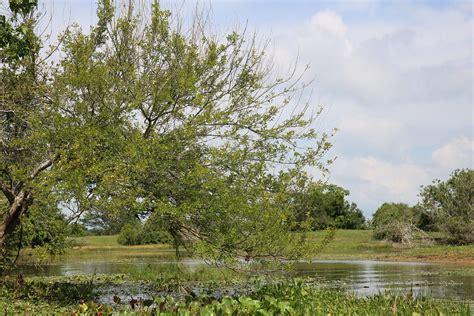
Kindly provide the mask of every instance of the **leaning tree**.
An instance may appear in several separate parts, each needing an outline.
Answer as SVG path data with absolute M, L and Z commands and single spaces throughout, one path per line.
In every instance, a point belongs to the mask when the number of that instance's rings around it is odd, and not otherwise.
M 0 149 L 0 187 L 5 197 L 0 229 L 0 247 L 4 248 L 6 240 L 40 199 L 62 210 L 72 219 L 87 213 L 128 214 L 141 218 L 152 216 L 173 236 L 176 246 L 184 246 L 198 255 L 222 262 L 229 262 L 237 257 L 268 259 L 301 256 L 308 245 L 290 232 L 295 222 L 291 210 L 290 189 L 305 179 L 305 168 L 312 166 L 325 170 L 324 155 L 330 147 L 326 134 L 319 134 L 311 127 L 320 110 L 294 101 L 294 97 L 304 86 L 293 73 L 282 79 L 273 71 L 265 56 L 265 47 L 259 47 L 256 37 L 236 32 L 220 37 L 209 32 L 204 19 L 198 17 L 191 23 L 182 23 L 154 1 L 149 14 L 131 4 L 119 8 L 111 0 L 101 0 L 97 6 L 98 23 L 87 32 L 76 26 L 69 27 L 59 36 L 59 44 L 49 54 L 42 50 L 43 41 L 35 33 L 35 1 L 10 1 L 10 14 L 2 18 L 2 57 Z

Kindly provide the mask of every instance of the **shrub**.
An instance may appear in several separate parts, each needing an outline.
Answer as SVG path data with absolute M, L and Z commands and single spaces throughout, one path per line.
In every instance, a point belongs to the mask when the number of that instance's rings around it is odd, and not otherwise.
M 141 244 L 139 236 L 140 232 L 140 226 L 136 225 L 129 224 L 125 224 L 122 228 L 118 237 L 117 241 L 119 244 L 126 245 L 137 245 Z
M 172 243 L 173 241 L 172 237 L 168 232 L 161 230 L 158 229 L 150 225 L 145 224 L 143 228 L 141 230 L 139 234 L 139 239 L 141 244 L 151 244 L 168 243 Z
M 172 243 L 173 240 L 171 235 L 156 225 L 154 225 L 154 222 L 148 220 L 143 226 L 141 223 L 131 224 L 127 224 L 123 226 L 118 237 L 118 243 L 124 245 L 136 245 L 151 244 L 168 243 Z
M 430 241 L 430 237 L 419 228 L 421 211 L 418 207 L 411 207 L 403 203 L 384 203 L 375 213 L 372 220 L 372 224 L 375 239 L 384 239 L 393 242 L 411 245 L 416 240 Z

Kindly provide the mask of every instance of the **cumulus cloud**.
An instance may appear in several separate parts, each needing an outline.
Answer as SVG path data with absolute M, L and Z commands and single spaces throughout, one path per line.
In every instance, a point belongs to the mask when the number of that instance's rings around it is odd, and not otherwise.
M 466 9 L 459 6 L 447 6 L 442 9 L 420 4 L 384 6 L 384 11 L 375 5 L 364 11 L 372 12 L 366 16 L 360 11 L 326 9 L 315 12 L 300 24 L 282 31 L 274 44 L 277 60 L 281 64 L 289 64 L 297 49 L 302 64 L 310 63 L 312 72 L 316 77 L 315 85 L 319 102 L 330 105 L 330 113 L 325 119 L 325 125 L 338 127 L 340 131 L 334 139 L 334 151 L 338 158 L 333 168 L 332 182 L 350 189 L 352 198 L 370 215 L 384 201 L 401 201 L 415 204 L 420 185 L 427 184 L 434 178 L 444 177 L 455 168 L 472 167 L 473 145 L 472 140 L 458 135 L 472 134 L 473 72 L 474 67 L 472 56 L 473 17 Z M 452 140 L 438 148 L 440 140 Z
M 388 161 L 373 156 L 342 158 L 335 164 L 333 171 L 332 180 L 344 184 L 351 192 L 351 198 L 366 207 L 364 210 L 367 216 L 383 202 L 402 202 L 415 204 L 418 200 L 417 195 L 422 184 L 430 183 L 431 178 L 427 170 L 411 162 L 403 162 L 397 163 Z
M 437 164 L 443 168 L 450 170 L 458 168 L 473 168 L 474 162 L 473 163 L 474 151 L 474 139 L 469 139 L 465 136 L 461 136 L 453 139 L 448 143 L 437 149 L 432 153 L 432 158 Z
M 339 126 L 340 129 L 343 136 L 348 137 L 353 140 L 357 140 L 359 144 L 362 143 L 366 143 L 382 147 L 392 146 L 394 141 L 398 140 L 403 130 L 403 123 L 399 121 L 388 118 L 373 117 L 366 114 L 359 114 L 359 115 L 347 117 L 343 117 Z
M 341 17 L 334 12 L 329 10 L 325 10 L 317 13 L 310 18 L 308 24 L 311 30 L 312 29 L 317 31 L 321 31 L 320 30 L 329 32 L 339 37 L 344 37 L 347 32 L 347 28 L 343 21 Z
M 413 7 L 411 12 L 399 12 L 406 15 L 404 23 L 389 20 L 385 21 L 388 26 L 379 29 L 380 20 L 367 20 L 347 23 L 341 15 L 333 11 L 327 10 L 316 12 L 301 26 L 290 28 L 274 43 L 283 64 L 288 64 L 299 50 L 302 63 L 309 63 L 317 77 L 320 89 L 335 96 L 355 99 L 362 105 L 370 107 L 384 107 L 391 106 L 404 107 L 406 102 L 415 100 L 419 103 L 428 103 L 434 100 L 462 100 L 453 104 L 457 108 L 465 109 L 472 104 L 472 28 L 473 22 L 472 17 L 454 9 L 444 11 Z

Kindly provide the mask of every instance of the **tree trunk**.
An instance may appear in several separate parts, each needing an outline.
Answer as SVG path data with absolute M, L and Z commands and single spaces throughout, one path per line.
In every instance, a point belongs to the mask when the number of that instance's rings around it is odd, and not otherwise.
M 14 230 L 19 223 L 19 219 L 22 214 L 27 211 L 28 208 L 31 203 L 32 197 L 31 192 L 22 191 L 17 195 L 16 195 L 3 219 L 0 225 L 0 250 L 5 246 L 5 242 L 7 238 Z

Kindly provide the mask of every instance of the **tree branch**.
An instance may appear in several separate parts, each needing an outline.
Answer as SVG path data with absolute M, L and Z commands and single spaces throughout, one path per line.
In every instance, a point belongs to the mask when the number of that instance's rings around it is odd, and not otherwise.
M 31 174 L 30 173 L 29 179 L 32 180 L 36 178 L 41 172 L 50 167 L 57 158 L 57 156 L 53 158 L 51 158 L 49 159 L 40 164 L 37 168 L 35 168 Z

